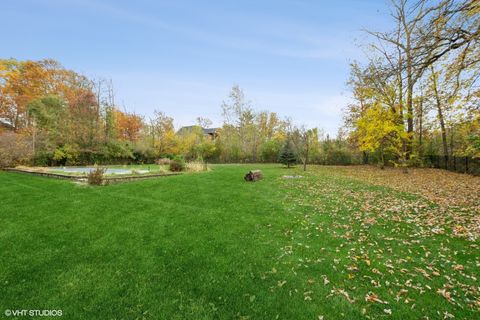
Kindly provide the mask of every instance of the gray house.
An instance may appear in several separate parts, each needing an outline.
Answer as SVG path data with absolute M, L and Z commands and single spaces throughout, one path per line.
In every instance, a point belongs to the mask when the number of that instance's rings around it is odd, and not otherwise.
M 13 131 L 14 129 L 13 125 L 11 125 L 11 124 L 8 120 L 4 118 L 0 118 L 0 131 L 3 130 Z
M 185 126 L 180 128 L 177 132 L 177 134 L 189 133 L 193 131 L 196 128 L 200 128 L 206 136 L 208 136 L 213 140 L 215 140 L 218 135 L 218 128 L 205 128 L 195 125 L 191 125 L 193 126 Z

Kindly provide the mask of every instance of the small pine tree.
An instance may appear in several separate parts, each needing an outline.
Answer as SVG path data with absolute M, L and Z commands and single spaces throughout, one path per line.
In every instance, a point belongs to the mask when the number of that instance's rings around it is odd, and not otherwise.
M 281 151 L 280 155 L 279 156 L 279 162 L 285 165 L 289 168 L 293 164 L 297 162 L 297 158 L 295 153 L 292 148 L 290 140 L 287 140 Z

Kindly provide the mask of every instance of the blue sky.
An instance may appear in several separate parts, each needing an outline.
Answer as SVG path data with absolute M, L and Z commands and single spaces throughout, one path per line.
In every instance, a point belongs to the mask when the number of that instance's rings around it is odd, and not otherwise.
M 218 126 L 221 121 L 221 103 L 227 96 L 232 85 L 239 84 L 256 109 L 274 111 L 283 117 L 290 117 L 298 123 L 321 128 L 331 134 L 336 134 L 342 115 L 341 108 L 348 102 L 349 94 L 346 84 L 351 60 L 362 58 L 362 51 L 355 44 L 367 40 L 361 29 L 389 30 L 388 7 L 384 0 L 347 0 L 343 1 L 305 0 L 144 1 L 46 0 L 42 1 L 4 0 L 0 2 L 2 39 L 0 54 L 1 58 L 33 59 L 54 58 L 68 68 L 92 77 L 111 78 L 114 82 L 117 103 L 129 110 L 149 117 L 156 108 L 175 118 L 177 126 L 192 124 L 197 116 L 209 117 Z

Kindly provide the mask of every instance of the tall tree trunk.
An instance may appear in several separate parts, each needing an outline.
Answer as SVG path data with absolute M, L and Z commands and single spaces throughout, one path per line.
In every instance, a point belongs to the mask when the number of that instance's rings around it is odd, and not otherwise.
M 401 52 L 397 46 L 398 54 L 398 69 L 397 73 L 398 89 L 398 104 L 399 102 L 398 115 L 399 123 L 403 126 L 405 125 L 404 110 L 404 98 L 404 94 L 403 89 L 404 91 L 402 75 L 403 65 L 403 61 L 402 57 Z M 407 143 L 406 139 L 402 138 L 402 150 L 405 154 L 407 151 Z
M 367 152 L 364 151 L 362 152 L 363 156 L 363 164 L 368 164 L 368 156 Z
M 453 167 L 453 162 L 452 164 L 454 157 L 454 131 L 453 127 L 450 127 L 450 146 L 449 163 L 449 167 Z
M 308 147 L 309 148 L 308 146 L 305 153 L 304 165 L 303 166 L 303 170 L 306 171 L 308 159 L 309 151 Z
M 419 151 L 422 156 L 423 154 L 423 98 L 423 94 L 420 98 L 419 108 L 418 112 L 419 110 L 418 118 L 419 116 Z
M 408 134 L 406 146 L 406 159 L 408 160 L 413 150 L 412 140 L 413 136 L 413 130 L 414 126 L 413 119 L 414 114 L 413 111 L 413 96 L 414 84 L 415 82 L 413 72 L 414 72 L 412 52 L 411 37 L 412 27 L 406 22 L 407 16 L 406 17 L 405 7 L 406 1 L 402 2 L 401 9 L 400 13 L 401 13 L 400 19 L 403 26 L 405 39 L 405 49 L 404 49 L 406 57 L 407 87 L 406 105 L 407 117 L 407 134 Z
M 381 162 L 381 167 L 379 167 L 383 170 L 385 166 L 385 162 L 384 155 L 383 144 L 380 148 Z
M 442 140 L 443 151 L 445 159 L 445 164 L 448 169 L 448 161 L 449 159 L 448 146 L 446 128 L 445 123 L 441 100 L 438 90 L 437 85 L 437 76 L 432 66 L 432 78 L 436 104 L 437 110 L 437 116 L 440 124 Z
M 13 124 L 12 122 L 14 132 L 18 132 L 19 128 L 19 115 L 18 110 L 15 115 L 15 120 L 14 118 Z
M 413 120 L 414 113 L 413 110 L 413 94 L 414 84 L 412 74 L 412 63 L 410 55 L 407 50 L 407 95 L 406 99 L 407 117 L 407 131 L 408 135 L 406 147 L 406 155 L 408 160 L 413 150 L 412 139 L 414 125 Z

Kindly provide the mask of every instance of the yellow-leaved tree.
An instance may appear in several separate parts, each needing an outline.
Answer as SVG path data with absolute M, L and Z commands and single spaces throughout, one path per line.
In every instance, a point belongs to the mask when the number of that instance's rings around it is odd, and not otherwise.
M 356 133 L 358 140 L 360 150 L 370 152 L 379 152 L 380 158 L 380 165 L 383 170 L 385 163 L 385 154 L 393 154 L 401 158 L 402 152 L 402 140 L 407 138 L 403 124 L 399 123 L 397 114 L 388 109 L 383 107 L 380 103 L 375 103 L 371 108 L 367 109 L 363 115 L 357 120 L 356 127 Z

